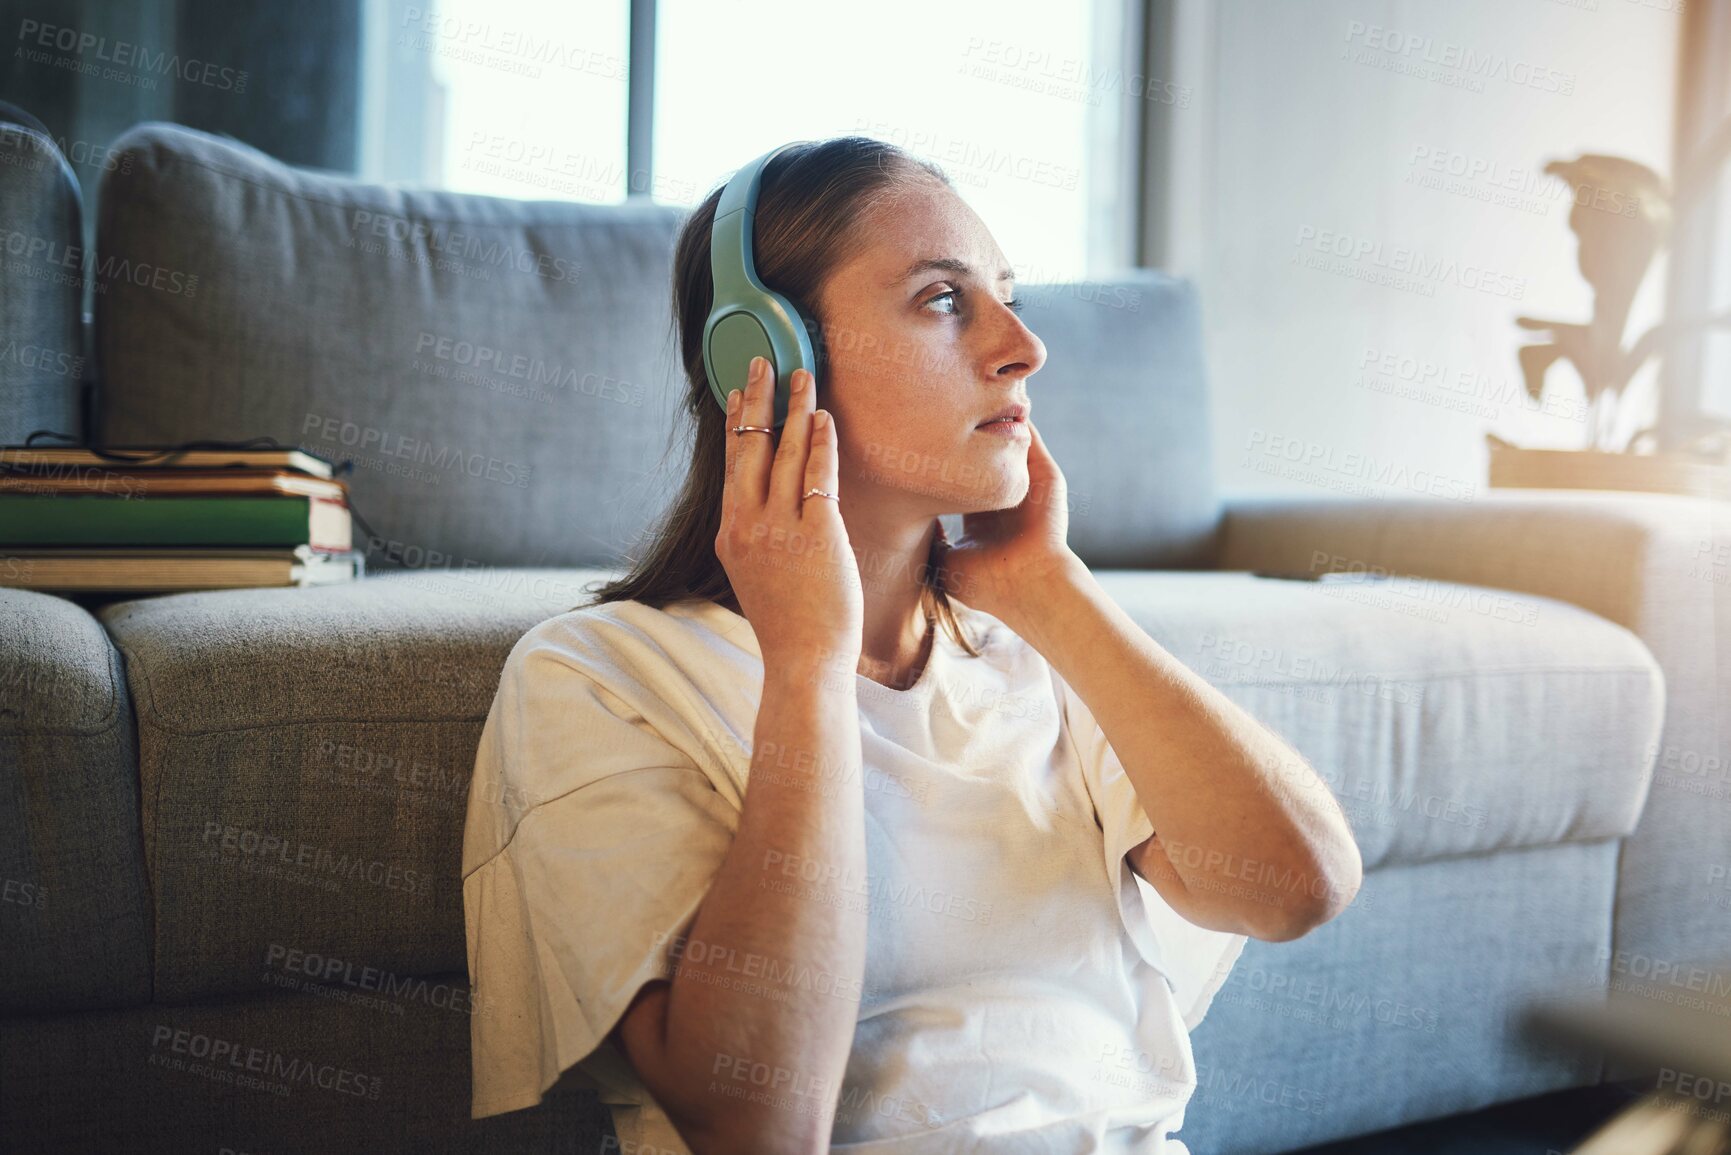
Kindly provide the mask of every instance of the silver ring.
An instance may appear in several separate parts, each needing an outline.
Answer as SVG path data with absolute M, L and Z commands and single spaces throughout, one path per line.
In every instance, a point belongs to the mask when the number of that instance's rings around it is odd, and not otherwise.
M 835 494 L 824 491 L 816 487 L 811 487 L 802 496 L 802 501 L 813 496 L 819 496 L 836 501 L 839 506 L 839 497 Z
M 774 429 L 767 427 L 763 427 L 744 425 L 732 427 L 732 431 L 736 436 L 747 431 L 761 432 L 769 434 L 774 434 Z

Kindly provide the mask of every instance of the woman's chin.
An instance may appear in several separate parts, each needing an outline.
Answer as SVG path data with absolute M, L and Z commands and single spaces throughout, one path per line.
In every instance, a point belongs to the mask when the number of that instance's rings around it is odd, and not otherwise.
M 964 494 L 956 494 L 956 512 L 967 513 L 991 512 L 1010 509 L 1020 505 L 1026 497 L 1030 486 L 1029 474 L 1024 464 L 1021 468 L 1006 468 L 995 475 L 994 484 L 982 486 Z

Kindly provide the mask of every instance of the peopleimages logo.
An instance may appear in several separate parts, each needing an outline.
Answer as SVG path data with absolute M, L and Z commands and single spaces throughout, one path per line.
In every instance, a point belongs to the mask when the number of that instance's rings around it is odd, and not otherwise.
M 379 460 L 364 458 L 357 465 L 390 473 L 402 472 L 419 480 L 435 480 L 447 474 L 428 473 L 411 467 L 393 468 L 398 462 L 383 459 L 399 459 L 444 470 L 454 470 L 460 475 L 493 481 L 519 488 L 529 487 L 532 464 L 495 458 L 479 453 L 467 453 L 457 447 L 442 445 L 331 416 L 308 414 L 303 422 L 302 435 L 315 432 L 323 440 L 361 451 L 379 453 Z
M 93 168 L 106 172 L 130 173 L 133 160 L 132 153 L 120 153 L 109 147 L 66 136 L 50 138 L 71 165 Z M 17 156 L 27 150 L 36 133 L 15 125 L 2 125 L 0 129 L 0 163 L 15 164 Z M 30 171 L 39 171 L 33 164 Z
M 1332 445 L 1253 427 L 1248 433 L 1242 466 L 1301 480 L 1306 479 L 1305 470 L 1314 471 L 1319 476 L 1329 475 L 1363 484 L 1368 496 L 1378 492 L 1368 487 L 1374 484 L 1455 500 L 1471 501 L 1475 492 L 1474 483 L 1359 451 L 1343 451 Z M 1279 474 L 1275 467 L 1284 463 L 1295 467 L 1298 472 Z
M 294 1085 L 313 1086 L 336 1093 L 374 1100 L 380 1097 L 382 1080 L 327 1063 L 315 1063 L 299 1057 L 160 1023 L 153 1025 L 150 1065 L 188 1071 L 226 1082 L 242 1083 L 238 1077 L 242 1072 L 268 1084 L 260 1088 L 286 1097 Z
M 765 852 L 764 872 L 772 871 L 816 889 L 804 896 L 836 905 L 843 896 L 865 896 L 872 909 L 892 914 L 888 907 L 916 909 L 985 925 L 991 922 L 993 904 L 940 888 L 916 885 L 907 880 L 871 874 L 862 877 L 835 864 L 808 857 L 772 850 Z M 791 884 L 774 879 L 761 879 L 760 888 L 780 893 L 797 894 L 802 892 Z
M 417 336 L 414 351 L 416 358 L 427 358 L 474 371 L 481 375 L 491 374 L 523 381 L 533 386 L 545 386 L 641 407 L 646 401 L 646 387 L 590 370 L 579 371 L 578 367 L 531 354 L 507 350 L 480 342 L 451 337 L 422 330 Z
M 1423 285 L 1452 282 L 1464 288 L 1518 301 L 1524 297 L 1526 279 L 1499 272 L 1474 263 L 1434 257 L 1405 246 L 1386 247 L 1381 241 L 1301 224 L 1295 237 L 1296 259 L 1308 250 L 1362 269 L 1376 270 Z
M 278 971 L 324 984 L 384 995 L 394 999 L 417 1001 L 433 1007 L 472 1014 L 489 1012 L 488 1002 L 470 987 L 403 975 L 381 968 L 272 942 L 266 953 L 266 971 Z
M 1573 95 L 1576 75 L 1494 52 L 1354 20 L 1347 22 L 1345 55 L 1358 48 L 1357 62 L 1382 66 L 1386 63 L 1370 54 L 1384 54 L 1390 63 L 1405 65 L 1417 64 L 1440 70 L 1449 75 L 1424 78 L 1454 81 L 1471 81 L 1479 92 L 1485 80 L 1495 80 L 1563 95 Z
M 8 362 L 33 371 L 37 374 L 73 378 L 81 376 L 84 366 L 83 356 L 32 344 L 21 344 L 16 341 L 10 340 L 0 345 L 0 362 Z
M 542 74 L 538 65 L 548 65 L 624 82 L 630 79 L 628 63 L 623 57 L 544 36 L 533 26 L 518 28 L 470 19 L 440 11 L 438 4 L 429 8 L 406 7 L 399 26 L 422 38 L 421 42 L 409 41 L 406 46 L 426 48 L 436 45 L 447 54 L 472 63 L 487 64 L 489 54 L 509 59 L 523 74 L 535 78 Z
M 1410 154 L 1406 182 L 1439 189 L 1537 213 L 1547 212 L 1556 203 L 1568 202 L 1622 217 L 1634 217 L 1642 204 L 1639 198 L 1623 191 L 1585 183 L 1574 183 L 1531 166 L 1511 165 L 1498 160 L 1445 148 L 1415 145 Z
M 109 284 L 123 280 L 136 286 L 192 298 L 197 292 L 199 276 L 112 254 L 97 260 L 94 253 L 81 246 L 67 244 L 61 240 L 35 236 L 20 231 L 0 229 L 0 254 L 23 258 L 39 268 L 67 270 L 67 279 L 88 277 L 93 274 L 97 278 L 96 291 L 105 292 Z
M 117 69 L 167 76 L 221 90 L 242 93 L 246 91 L 248 73 L 194 58 L 183 58 L 175 53 L 153 52 L 144 46 L 71 28 L 24 19 L 20 24 L 18 55 L 35 63 L 76 64 L 80 72 L 95 72 L 102 64 L 114 67 L 100 70 L 105 79 L 131 79 L 124 74 L 110 75 Z M 44 60 L 39 50 L 56 51 L 81 58 L 75 62 Z
M 335 852 L 311 843 L 292 841 L 276 835 L 212 821 L 205 823 L 202 841 L 208 846 L 214 841 L 221 851 L 232 856 L 294 868 L 301 868 L 329 878 L 363 882 L 412 894 L 431 892 L 432 878 L 428 873 L 405 868 L 398 864 Z
M 464 265 L 472 264 L 482 269 L 508 269 L 562 282 L 576 280 L 579 264 L 564 257 L 505 244 L 453 228 L 446 222 L 429 222 L 356 209 L 351 216 L 350 235 L 344 243 L 367 252 L 383 251 L 383 242 L 417 252 L 422 247 L 446 261 Z

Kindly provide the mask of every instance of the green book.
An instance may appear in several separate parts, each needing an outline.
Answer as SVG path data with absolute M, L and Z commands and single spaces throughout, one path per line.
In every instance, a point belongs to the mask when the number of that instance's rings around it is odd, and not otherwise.
M 351 549 L 350 513 L 343 502 L 295 496 L 240 497 L 167 497 L 130 499 L 112 495 L 57 495 L 0 493 L 0 545 L 117 545 L 270 546 L 310 545 L 319 550 L 344 551 Z

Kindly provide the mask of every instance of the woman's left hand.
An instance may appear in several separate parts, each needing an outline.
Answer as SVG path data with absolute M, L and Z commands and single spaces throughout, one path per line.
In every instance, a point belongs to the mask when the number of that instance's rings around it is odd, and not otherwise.
M 1067 566 L 1081 564 L 1067 544 L 1068 514 L 1066 480 L 1031 419 L 1027 422 L 1031 437 L 1028 454 L 1029 490 L 1022 503 L 1006 509 L 964 514 L 962 538 L 949 544 L 940 521 L 939 567 L 946 593 L 1011 625 L 1022 607 L 1037 603 L 1043 586 L 1064 576 Z

